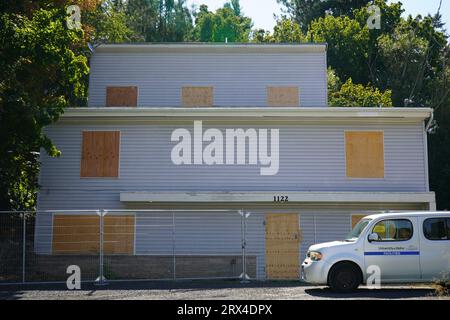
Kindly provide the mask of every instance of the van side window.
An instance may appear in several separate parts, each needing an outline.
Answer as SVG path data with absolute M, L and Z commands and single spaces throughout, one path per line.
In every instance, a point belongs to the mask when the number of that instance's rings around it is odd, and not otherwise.
M 442 218 L 429 218 L 424 221 L 423 225 L 423 229 L 424 235 L 427 239 L 432 240 L 450 240 L 450 219 Z
M 406 219 L 390 219 L 386 220 L 383 220 L 377 223 L 372 229 L 372 233 L 377 233 L 379 237 L 378 241 L 406 241 L 412 238 L 413 232 L 413 227 L 411 221 Z

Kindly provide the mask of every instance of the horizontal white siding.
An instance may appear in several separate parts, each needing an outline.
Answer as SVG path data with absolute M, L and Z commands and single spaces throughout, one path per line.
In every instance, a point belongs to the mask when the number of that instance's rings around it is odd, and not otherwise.
M 157 106 L 162 107 L 166 106 L 175 107 L 181 105 L 181 87 L 186 86 L 214 86 L 214 106 L 267 106 L 266 86 L 299 86 L 300 106 L 314 107 L 318 106 L 323 107 L 327 105 L 326 70 L 326 52 L 308 53 L 158 53 L 134 53 L 95 53 L 91 60 L 89 95 L 89 106 L 101 107 L 106 105 L 106 86 L 127 86 L 132 85 L 138 87 L 138 106 L 152 107 Z
M 328 125 L 294 125 L 269 126 L 280 130 L 280 167 L 277 175 L 269 176 L 260 176 L 260 165 L 185 165 L 177 166 L 172 163 L 170 153 L 175 143 L 170 141 L 172 131 L 179 126 L 159 125 L 55 125 L 47 128 L 46 132 L 63 154 L 58 158 L 50 158 L 42 151 L 41 158 L 42 163 L 40 179 L 39 209 L 61 209 L 124 208 L 119 198 L 119 192 L 124 191 L 310 191 L 374 191 L 425 192 L 427 188 L 422 127 L 421 123 L 416 125 L 366 125 L 362 126 Z M 347 179 L 345 171 L 345 147 L 344 134 L 345 130 L 383 130 L 385 142 L 385 179 Z M 120 178 L 80 178 L 82 130 L 121 130 Z M 204 130 L 209 126 L 204 123 Z

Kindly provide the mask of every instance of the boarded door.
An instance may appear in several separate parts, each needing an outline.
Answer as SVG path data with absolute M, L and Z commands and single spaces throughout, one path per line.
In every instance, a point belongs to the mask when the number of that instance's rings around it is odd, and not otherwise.
M 300 243 L 299 216 L 298 214 L 266 214 L 266 277 L 269 279 L 299 279 L 299 247 Z

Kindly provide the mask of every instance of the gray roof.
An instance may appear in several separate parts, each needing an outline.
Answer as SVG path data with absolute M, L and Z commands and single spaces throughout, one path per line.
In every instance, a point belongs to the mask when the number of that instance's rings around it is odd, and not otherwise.
M 197 42 L 193 43 L 189 42 L 181 43 L 139 43 L 101 44 L 95 48 L 95 51 L 100 52 L 147 52 L 151 51 L 155 52 L 168 51 L 182 51 L 191 52 L 195 51 L 204 52 L 213 52 L 217 51 L 224 52 L 291 52 L 325 52 L 327 48 L 326 43 L 284 43 L 268 44 L 246 43 L 205 43 Z

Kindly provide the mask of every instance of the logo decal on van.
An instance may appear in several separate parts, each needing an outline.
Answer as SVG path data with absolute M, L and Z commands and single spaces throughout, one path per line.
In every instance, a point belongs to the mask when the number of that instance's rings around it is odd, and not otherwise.
M 388 255 L 420 255 L 420 251 L 376 251 L 374 252 L 364 252 L 364 255 L 369 256 Z

